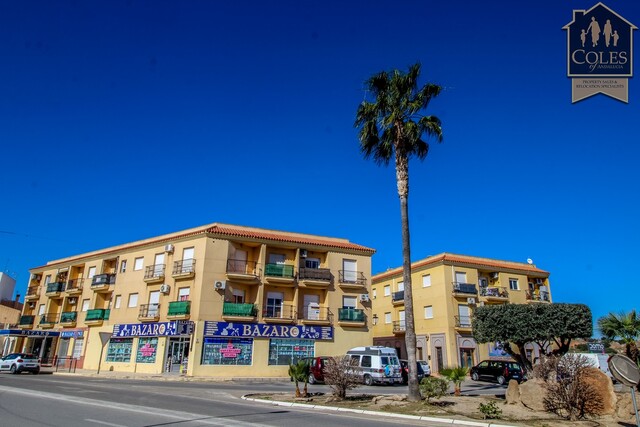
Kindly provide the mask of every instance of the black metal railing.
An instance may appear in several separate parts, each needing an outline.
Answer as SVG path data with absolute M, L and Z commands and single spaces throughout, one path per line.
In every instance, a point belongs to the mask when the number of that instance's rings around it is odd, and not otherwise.
M 330 282 L 332 278 L 331 270 L 324 268 L 318 268 L 300 267 L 298 275 L 299 280 L 316 280 Z
M 393 321 L 393 332 L 396 333 L 401 332 L 405 332 L 406 330 L 406 321 L 404 320 L 399 320 L 397 321 Z
M 77 314 L 76 310 L 71 312 L 63 312 L 60 317 L 60 323 L 73 323 L 77 321 Z
M 501 298 L 508 298 L 509 295 L 507 290 L 506 287 L 480 287 L 480 296 L 492 297 Z
M 35 316 L 33 315 L 22 315 L 21 317 L 20 315 L 19 324 L 21 326 L 26 326 L 33 325 L 35 318 Z
M 27 288 L 26 297 L 37 296 L 39 295 L 39 287 L 35 286 Z
M 55 371 L 57 372 L 62 369 L 71 372 L 75 373 L 78 361 L 78 359 L 74 357 L 62 357 L 54 356 L 51 366 L 55 366 Z
M 360 285 L 364 286 L 368 282 L 363 272 L 359 271 L 343 270 L 339 270 L 339 282 L 345 284 L 353 284 Z
M 323 321 L 331 321 L 333 317 L 332 313 L 328 307 L 318 306 L 317 307 L 311 306 L 305 306 L 300 314 L 302 315 L 301 319 L 305 320 L 309 320 L 314 321 L 312 320 Z
M 145 271 L 144 278 L 145 280 L 150 279 L 159 279 L 165 276 L 165 264 L 158 264 L 154 265 L 146 266 Z
M 478 292 L 475 284 L 464 283 L 458 282 L 454 282 L 452 283 L 453 287 L 453 292 L 456 293 L 468 294 L 472 294 L 476 295 Z
M 404 290 L 402 291 L 398 291 L 393 293 L 392 296 L 392 302 L 404 301 Z
M 67 292 L 74 291 L 81 291 L 83 286 L 84 280 L 83 278 L 77 278 L 75 279 L 70 279 L 67 284 L 66 286 L 66 290 Z
M 227 273 L 243 274 L 253 276 L 259 276 L 261 272 L 260 271 L 258 263 L 253 261 L 240 260 L 236 259 L 227 259 Z
M 52 282 L 47 285 L 46 293 L 48 294 L 53 293 L 58 293 L 64 291 L 65 287 L 65 283 L 61 282 Z
M 465 328 L 471 328 L 471 316 L 462 316 L 458 315 L 453 317 L 455 317 L 455 325 L 456 327 Z
M 156 303 L 152 303 L 154 304 L 148 304 L 140 305 L 139 316 L 137 317 L 142 318 L 158 317 L 160 312 L 160 304 Z
M 54 313 L 50 314 L 45 314 L 41 315 L 39 323 L 41 325 L 52 325 L 57 323 L 57 320 L 59 315 L 57 313 Z
M 549 302 L 550 300 L 550 293 L 547 291 L 527 291 L 526 294 L 526 299 L 528 300 Z
M 174 261 L 172 275 L 190 274 L 195 272 L 195 268 L 196 260 L 194 259 L 186 259 L 182 260 Z
M 103 273 L 105 274 L 101 274 L 93 276 L 91 286 L 94 287 L 115 284 L 116 274 L 112 273 Z
M 295 307 L 289 304 L 265 304 L 263 312 L 263 317 L 273 319 L 288 319 L 293 320 L 296 318 L 296 314 Z

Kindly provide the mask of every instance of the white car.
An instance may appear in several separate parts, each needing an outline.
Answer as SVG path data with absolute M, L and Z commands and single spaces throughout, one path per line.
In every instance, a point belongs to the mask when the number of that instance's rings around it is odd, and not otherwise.
M 424 372 L 424 375 L 425 377 L 430 376 L 431 372 L 428 362 L 421 360 L 416 361 L 421 365 Z
M 25 371 L 30 372 L 37 375 L 40 371 L 40 365 L 38 357 L 31 354 L 23 353 L 12 353 L 4 357 L 0 358 L 0 371 L 8 371 L 15 375 Z

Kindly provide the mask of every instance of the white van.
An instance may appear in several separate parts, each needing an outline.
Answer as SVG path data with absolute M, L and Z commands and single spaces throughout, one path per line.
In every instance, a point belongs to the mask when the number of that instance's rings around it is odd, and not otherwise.
M 347 352 L 347 357 L 351 360 L 354 365 L 360 368 L 358 371 L 365 385 L 371 385 L 375 383 L 384 384 L 393 384 L 402 382 L 400 363 L 395 348 L 379 346 L 368 346 L 366 347 L 359 347 L 353 348 Z

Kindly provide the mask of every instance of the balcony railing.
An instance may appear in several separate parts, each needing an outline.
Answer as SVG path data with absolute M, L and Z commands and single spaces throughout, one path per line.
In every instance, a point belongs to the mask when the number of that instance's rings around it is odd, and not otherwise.
M 392 296 L 392 302 L 395 302 L 404 301 L 404 290 L 402 291 L 398 291 L 393 293 Z
M 251 317 L 256 317 L 258 310 L 256 304 L 246 303 L 240 303 L 224 302 L 223 307 L 223 315 L 226 316 Z
M 480 290 L 480 296 L 492 297 L 499 298 L 508 298 L 509 294 L 506 288 L 507 287 L 481 287 Z
M 288 319 L 292 320 L 296 318 L 295 306 L 287 304 L 266 304 L 263 311 L 263 317 L 270 319 Z
M 92 321 L 105 320 L 109 318 L 109 310 L 105 309 L 91 309 L 86 312 L 85 322 L 86 321 Z
M 252 276 L 258 276 L 260 273 L 259 268 L 259 264 L 253 261 L 240 260 L 234 259 L 227 259 L 227 273 L 240 274 Z
M 406 330 L 406 321 L 404 320 L 400 320 L 398 321 L 394 321 L 393 324 L 393 332 L 396 333 L 401 332 L 405 332 Z
M 63 312 L 61 315 L 60 319 L 60 323 L 75 323 L 77 320 L 77 314 L 76 310 L 71 312 Z
M 548 291 L 527 291 L 526 294 L 526 298 L 527 300 L 536 301 L 542 301 L 549 302 L 550 300 L 550 295 Z
M 363 309 L 347 308 L 340 308 L 338 311 L 338 321 L 365 322 L 365 314 Z
M 343 270 L 339 270 L 339 282 L 343 284 L 353 284 L 357 285 L 366 286 L 367 280 L 363 272 L 359 271 Z
M 332 312 L 330 311 L 328 307 L 324 307 L 320 306 L 318 307 L 314 307 L 304 306 L 301 314 L 302 316 L 301 320 L 318 321 L 331 321 L 333 316 Z
M 475 284 L 463 283 L 457 282 L 453 282 L 453 292 L 455 293 L 470 294 L 477 295 L 478 292 Z
M 280 264 L 266 264 L 265 272 L 265 276 L 275 277 L 294 278 L 294 266 L 290 265 Z
M 33 325 L 35 318 L 35 316 L 33 315 L 22 315 L 21 317 L 20 315 L 19 324 L 21 326 L 26 326 Z
M 196 260 L 194 259 L 186 259 L 182 260 L 174 261 L 172 275 L 186 275 L 191 274 L 195 272 L 195 268 Z
M 54 293 L 58 293 L 64 291 L 66 285 L 62 282 L 52 282 L 54 283 L 49 283 L 47 286 L 46 292 L 47 294 Z
M 140 305 L 139 316 L 137 317 L 144 318 L 150 318 L 159 317 L 160 304 L 156 303 L 152 303 L 154 304 L 148 304 Z
M 320 268 L 316 268 L 300 267 L 298 276 L 299 280 L 312 280 L 325 281 L 330 282 L 332 278 L 331 271 L 330 269 Z
M 173 301 L 169 303 L 168 311 L 167 315 L 171 316 L 190 315 L 190 309 L 191 301 Z
M 45 314 L 40 317 L 40 325 L 52 325 L 57 323 L 58 315 L 57 313 L 54 313 L 50 314 Z
M 81 291 L 82 289 L 83 284 L 84 280 L 83 278 L 78 278 L 74 279 L 70 279 L 67 284 L 66 286 L 66 290 L 67 292 L 76 291 Z
M 155 279 L 160 279 L 164 278 L 165 274 L 165 264 L 158 264 L 154 265 L 150 265 L 145 268 L 144 280 Z
M 101 274 L 93 276 L 91 286 L 93 287 L 97 287 L 106 285 L 110 285 L 115 283 L 116 275 L 112 273 L 110 274 Z
M 28 287 L 26 294 L 26 297 L 37 297 L 39 294 L 39 288 L 38 286 Z
M 461 316 L 457 315 L 459 316 L 454 316 L 455 318 L 455 326 L 461 328 L 470 328 L 472 327 L 471 322 L 471 316 Z

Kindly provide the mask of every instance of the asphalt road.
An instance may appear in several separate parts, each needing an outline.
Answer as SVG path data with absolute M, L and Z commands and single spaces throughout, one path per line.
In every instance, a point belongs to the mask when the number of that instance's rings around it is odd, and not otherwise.
M 235 381 L 231 382 L 197 382 L 138 380 L 52 375 L 18 375 L 0 374 L 0 423 L 3 427 L 82 426 L 143 427 L 160 426 L 194 427 L 199 426 L 269 426 L 298 427 L 303 424 L 307 427 L 338 425 L 370 427 L 397 425 L 415 425 L 415 421 L 396 419 L 382 419 L 364 415 L 273 406 L 240 400 L 239 396 L 249 393 L 292 392 L 293 386 L 289 381 L 267 382 Z M 406 393 L 406 386 L 363 387 L 352 392 L 387 394 Z M 323 385 L 312 385 L 310 392 L 329 392 L 328 387 Z M 486 386 L 491 383 L 475 383 Z M 429 426 L 425 421 L 419 425 Z

